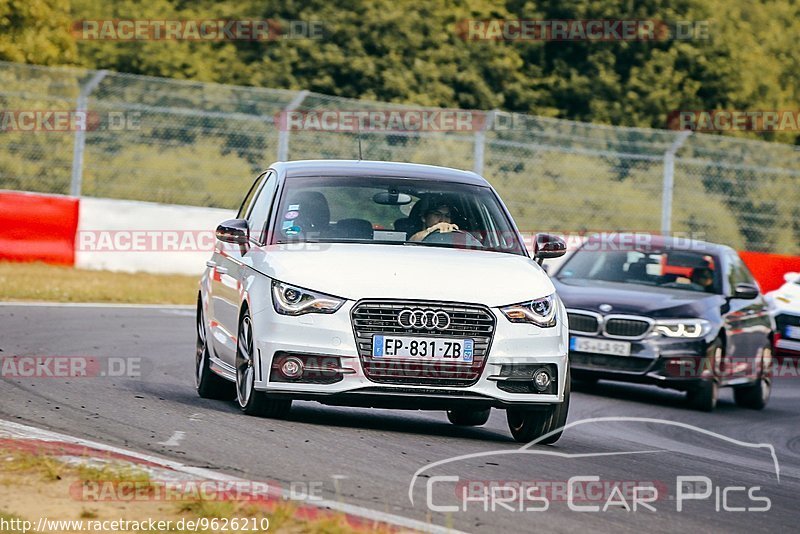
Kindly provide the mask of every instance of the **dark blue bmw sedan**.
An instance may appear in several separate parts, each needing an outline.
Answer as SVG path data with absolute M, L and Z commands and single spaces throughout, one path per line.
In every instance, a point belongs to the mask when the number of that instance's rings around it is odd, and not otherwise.
M 752 275 L 734 250 L 726 246 L 699 241 L 650 235 L 611 234 L 591 237 L 553 274 L 553 281 L 568 311 L 570 338 L 570 360 L 573 379 L 591 382 L 601 379 L 646 383 L 686 391 L 689 404 L 699 410 L 712 411 L 716 405 L 720 387 L 733 386 L 736 403 L 746 408 L 763 409 L 769 399 L 772 361 L 771 340 L 774 327 L 766 304 Z

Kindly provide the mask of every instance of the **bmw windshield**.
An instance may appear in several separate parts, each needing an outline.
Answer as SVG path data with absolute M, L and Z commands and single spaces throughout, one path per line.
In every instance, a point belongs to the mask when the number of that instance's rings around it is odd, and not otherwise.
M 493 191 L 487 187 L 450 182 L 381 177 L 300 177 L 287 179 L 275 219 L 276 228 L 274 242 L 279 243 L 314 242 L 347 243 L 371 243 L 464 248 L 526 255 L 514 226 Z
M 651 250 L 631 250 L 601 251 L 590 248 L 579 249 L 561 268 L 557 274 L 557 280 L 567 283 L 571 280 L 586 280 L 652 286 L 670 289 L 678 289 L 721 294 L 722 281 L 717 262 L 713 256 L 696 251 L 684 250 L 657 251 Z

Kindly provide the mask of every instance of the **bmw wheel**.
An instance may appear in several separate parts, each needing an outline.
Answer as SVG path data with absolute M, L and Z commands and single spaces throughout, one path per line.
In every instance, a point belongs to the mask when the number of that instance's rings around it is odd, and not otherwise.
M 718 402 L 719 388 L 719 378 L 723 357 L 723 344 L 720 339 L 716 339 L 707 349 L 706 357 L 704 363 L 704 367 L 711 369 L 712 376 L 707 378 L 703 378 L 697 386 L 687 391 L 687 400 L 691 408 L 696 410 L 710 412 L 714 410 Z
M 760 410 L 764 408 L 768 402 L 771 391 L 771 386 L 772 352 L 771 347 L 765 347 L 763 351 L 760 363 L 759 376 L 755 382 L 746 386 L 739 386 L 734 388 L 734 400 L 738 406 L 751 409 Z

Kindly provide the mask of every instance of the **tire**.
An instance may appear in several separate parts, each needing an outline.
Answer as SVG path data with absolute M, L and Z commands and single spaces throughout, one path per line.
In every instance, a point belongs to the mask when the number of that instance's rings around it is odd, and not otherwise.
M 566 423 L 569 407 L 571 384 L 570 373 L 568 369 L 565 382 L 564 401 L 557 405 L 551 406 L 546 409 L 533 411 L 510 409 L 506 412 L 508 425 L 512 435 L 517 442 L 528 443 L 558 429 L 562 429 L 536 443 L 542 445 L 553 444 L 561 438 L 563 432 L 563 428 Z
M 756 410 L 762 410 L 768 403 L 771 391 L 771 379 L 772 351 L 770 347 L 765 347 L 760 364 L 759 375 L 756 381 L 750 385 L 734 387 L 734 399 L 737 405 L 744 408 Z
M 448 410 L 447 413 L 448 420 L 454 425 L 459 426 L 479 426 L 483 425 L 488 421 L 491 412 L 491 408 L 486 408 L 488 409 L 475 411 L 465 410 Z
M 687 400 L 690 407 L 695 410 L 709 412 L 713 411 L 716 407 L 718 401 L 719 391 L 719 380 L 718 376 L 723 354 L 723 349 L 724 345 L 720 339 L 717 339 L 710 344 L 707 350 L 704 366 L 710 366 L 713 374 L 712 378 L 705 378 L 695 387 L 687 391 Z
M 236 397 L 237 403 L 242 412 L 248 415 L 263 417 L 278 418 L 284 417 L 289 413 L 292 403 L 291 399 L 269 399 L 264 392 L 255 390 L 255 367 L 252 322 L 248 311 L 244 312 L 240 321 L 237 342 L 237 349 L 235 362 L 236 372 Z
M 195 369 L 196 387 L 196 391 L 201 398 L 215 399 L 220 400 L 230 400 L 234 398 L 234 389 L 233 384 L 215 373 L 210 369 L 208 348 L 205 324 L 201 303 L 198 301 L 196 317 L 196 328 L 197 332 Z

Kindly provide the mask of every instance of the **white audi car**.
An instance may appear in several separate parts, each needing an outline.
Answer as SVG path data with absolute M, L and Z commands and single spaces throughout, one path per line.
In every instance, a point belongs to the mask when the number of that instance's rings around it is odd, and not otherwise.
M 567 417 L 570 389 L 567 314 L 550 280 L 540 266 L 542 259 L 564 255 L 564 241 L 544 234 L 537 235 L 534 258 L 529 255 L 509 213 L 488 181 L 473 173 L 425 165 L 364 161 L 300 161 L 274 164 L 254 181 L 236 217 L 218 226 L 216 248 L 201 279 L 197 308 L 196 381 L 201 398 L 235 398 L 244 413 L 272 417 L 286 416 L 293 400 L 310 400 L 332 405 L 410 409 L 444 410 L 454 425 L 483 425 L 493 408 L 506 409 L 510 431 L 518 441 L 556 442 Z

